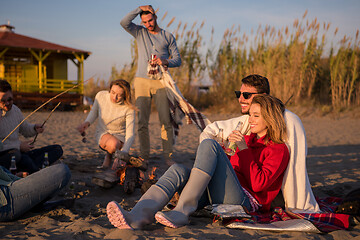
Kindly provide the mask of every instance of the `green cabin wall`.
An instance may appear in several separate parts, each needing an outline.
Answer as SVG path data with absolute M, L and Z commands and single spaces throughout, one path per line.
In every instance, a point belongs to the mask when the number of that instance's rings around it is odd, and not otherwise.
M 55 59 L 53 62 L 53 78 L 56 79 L 62 79 L 67 80 L 68 74 L 68 69 L 67 60 L 65 59 Z

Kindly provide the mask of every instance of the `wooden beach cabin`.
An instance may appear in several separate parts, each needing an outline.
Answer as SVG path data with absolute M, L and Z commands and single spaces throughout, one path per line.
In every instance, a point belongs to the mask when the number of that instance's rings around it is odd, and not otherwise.
M 24 108 L 32 108 L 39 106 L 50 98 L 78 84 L 78 86 L 49 103 L 50 107 L 61 101 L 61 109 L 78 106 L 82 104 L 84 76 L 84 62 L 91 53 L 91 52 L 76 49 L 48 42 L 34 38 L 14 33 L 14 27 L 7 24 L 5 25 L 0 25 L 0 79 L 5 79 L 12 85 L 15 103 Z M 77 80 L 68 79 L 68 60 L 71 60 L 77 68 Z

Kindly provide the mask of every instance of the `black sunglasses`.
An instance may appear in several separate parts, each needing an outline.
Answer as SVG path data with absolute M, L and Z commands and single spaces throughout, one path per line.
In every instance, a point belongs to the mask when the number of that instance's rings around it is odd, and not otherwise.
M 13 100 L 13 98 L 9 97 L 8 99 L 4 100 L 0 100 L 0 103 L 3 103 L 4 104 L 8 102 L 12 102 Z
M 260 93 L 253 93 L 247 92 L 235 91 L 236 97 L 239 98 L 240 98 L 241 94 L 243 95 L 244 99 L 248 99 L 254 94 L 262 94 Z

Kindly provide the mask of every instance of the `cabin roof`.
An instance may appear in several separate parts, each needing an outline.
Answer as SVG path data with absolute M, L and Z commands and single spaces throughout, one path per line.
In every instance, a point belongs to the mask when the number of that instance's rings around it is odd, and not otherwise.
M 86 51 L 68 47 L 52 43 L 38 39 L 30 37 L 15 33 L 11 31 L 0 31 L 0 47 L 4 47 L 28 49 L 35 49 L 40 50 L 55 51 L 59 53 L 80 53 L 84 54 L 85 59 L 92 53 L 87 51 Z

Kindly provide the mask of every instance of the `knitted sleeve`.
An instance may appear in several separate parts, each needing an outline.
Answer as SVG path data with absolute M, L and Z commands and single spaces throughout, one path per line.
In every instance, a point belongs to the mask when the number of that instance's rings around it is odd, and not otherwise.
M 95 100 L 93 105 L 85 121 L 85 122 L 89 122 L 91 125 L 96 120 L 99 115 L 99 101 L 101 101 L 101 96 L 100 92 L 98 92 L 95 97 Z
M 126 128 L 125 141 L 123 146 L 122 149 L 123 152 L 129 152 L 130 148 L 133 143 L 135 139 L 135 110 L 131 109 L 128 110 L 126 114 Z

